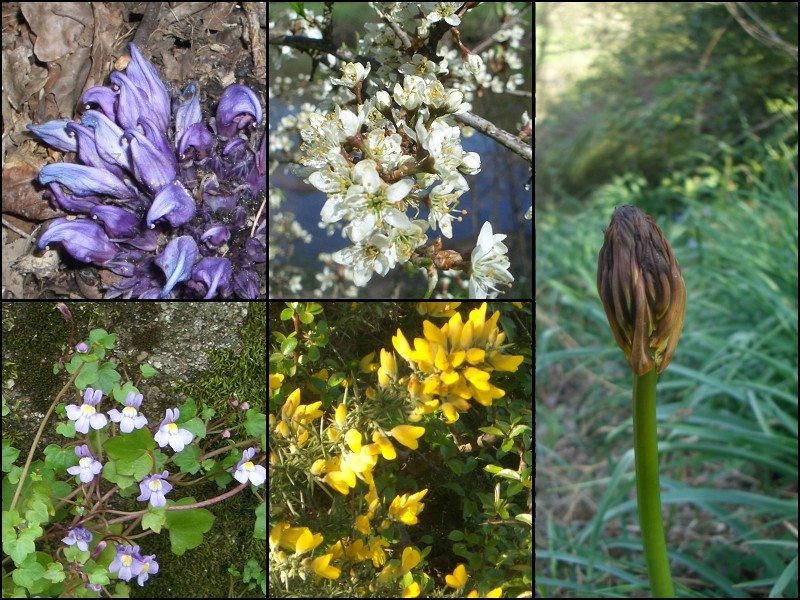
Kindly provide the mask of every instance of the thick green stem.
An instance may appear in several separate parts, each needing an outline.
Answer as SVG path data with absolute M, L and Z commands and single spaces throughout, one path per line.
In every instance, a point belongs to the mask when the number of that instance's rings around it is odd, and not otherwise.
M 656 385 L 657 373 L 655 367 L 643 376 L 634 376 L 633 397 L 633 416 L 637 498 L 643 545 L 653 597 L 668 598 L 675 598 L 671 576 L 662 521 L 659 476 L 656 418 Z

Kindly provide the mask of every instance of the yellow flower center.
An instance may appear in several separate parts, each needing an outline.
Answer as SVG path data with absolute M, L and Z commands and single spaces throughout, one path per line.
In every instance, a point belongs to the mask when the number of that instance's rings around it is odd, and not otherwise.
M 154 479 L 156 480 L 151 480 L 148 485 L 152 492 L 153 491 L 160 491 L 162 487 L 162 482 L 158 479 Z
M 254 466 L 253 462 L 249 461 L 243 464 L 243 468 L 248 471 L 250 471 L 254 470 Z
M 124 408 L 122 412 L 125 417 L 133 418 L 137 416 L 137 410 L 133 407 L 128 406 Z
M 92 462 L 92 459 L 88 457 L 84 457 L 80 459 L 79 463 L 82 468 L 89 468 Z
M 91 416 L 95 414 L 96 410 L 94 406 L 87 404 L 83 404 L 81 408 L 81 411 L 87 416 Z
M 121 559 L 121 563 L 126 567 L 130 566 L 132 562 L 132 557 L 128 555 L 123 555 Z
M 168 432 L 172 435 L 177 433 L 179 428 L 178 427 L 175 423 L 168 423 L 167 428 Z
M 142 573 L 146 573 L 148 572 L 150 567 L 150 563 L 145 562 L 142 566 Z

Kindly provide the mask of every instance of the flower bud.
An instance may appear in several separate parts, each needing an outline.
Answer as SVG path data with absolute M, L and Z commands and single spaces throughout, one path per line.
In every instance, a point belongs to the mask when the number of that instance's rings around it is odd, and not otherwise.
M 655 222 L 635 206 L 623 205 L 616 209 L 609 227 L 605 230 L 604 243 L 598 256 L 597 288 L 613 334 L 618 345 L 625 353 L 632 371 L 641 376 L 650 371 L 655 365 L 659 374 L 667 367 L 673 355 L 683 324 L 686 299 L 685 285 L 676 259 L 668 242 Z

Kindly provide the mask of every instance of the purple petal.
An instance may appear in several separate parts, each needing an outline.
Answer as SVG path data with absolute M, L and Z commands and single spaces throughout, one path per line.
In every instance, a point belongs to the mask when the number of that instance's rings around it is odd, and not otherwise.
M 213 248 L 216 248 L 227 242 L 230 237 L 230 233 L 229 228 L 223 225 L 215 225 L 208 228 L 200 237 L 201 241 L 205 241 L 207 245 Z
M 135 192 L 126 186 L 124 182 L 107 171 L 99 168 L 69 163 L 55 163 L 44 166 L 38 176 L 39 181 L 44 184 L 55 181 L 63 185 L 79 196 L 85 196 L 101 194 L 123 199 L 132 198 L 136 196 Z
M 54 220 L 39 240 L 38 244 L 41 249 L 52 242 L 61 242 L 65 250 L 78 261 L 101 265 L 115 256 L 118 250 L 114 244 L 112 244 L 101 226 L 95 222 L 87 219 L 68 220 L 64 218 Z
M 77 140 L 67 132 L 66 125 L 72 122 L 67 119 L 59 119 L 36 125 L 28 125 L 27 128 L 50 146 L 65 152 L 75 152 L 77 149 Z
M 180 140 L 184 133 L 191 125 L 200 124 L 202 118 L 199 100 L 199 95 L 197 86 L 195 82 L 190 82 L 183 91 L 179 101 L 177 101 L 174 109 L 175 119 L 175 140 Z
M 193 238 L 189 236 L 181 236 L 168 243 L 163 253 L 155 257 L 155 263 L 163 270 L 167 277 L 167 281 L 161 293 L 162 297 L 166 296 L 176 284 L 190 278 L 191 271 L 198 254 L 198 248 Z
M 147 100 L 148 113 L 156 119 L 162 131 L 166 132 L 169 125 L 170 111 L 170 102 L 169 95 L 156 70 L 141 54 L 135 45 L 131 43 L 130 48 L 132 59 L 127 68 L 126 73 L 135 86 L 143 92 Z
M 175 228 L 185 224 L 193 218 L 196 212 L 196 205 L 194 200 L 180 181 L 174 180 L 157 193 L 148 211 L 146 221 L 150 228 L 153 222 L 163 217 Z
M 98 86 L 89 89 L 83 94 L 82 101 L 86 106 L 97 105 L 103 113 L 110 118 L 114 118 L 115 114 L 115 108 L 118 97 L 118 93 L 109 87 L 102 86 Z
M 162 152 L 156 145 L 141 132 L 136 129 L 127 129 L 124 136 L 130 139 L 130 147 L 136 179 L 147 186 L 152 192 L 157 193 L 176 178 L 177 174 L 174 161 L 174 154 L 171 150 L 167 153 Z
M 100 220 L 104 225 L 106 231 L 114 238 L 128 238 L 135 237 L 139 232 L 140 219 L 133 214 L 123 208 L 112 205 L 97 205 L 91 209 L 89 213 L 92 218 Z
M 192 272 L 192 279 L 202 282 L 206 286 L 207 292 L 204 299 L 213 299 L 219 287 L 221 292 L 227 293 L 233 272 L 231 264 L 228 259 L 219 257 L 210 257 L 208 258 L 203 258 L 194 268 Z
M 255 93 L 246 86 L 235 84 L 226 88 L 221 97 L 216 116 L 218 133 L 223 136 L 228 137 L 233 135 L 239 130 L 253 123 L 260 123 L 263 115 L 259 100 Z
M 102 113 L 98 111 L 90 110 L 83 115 L 81 121 L 84 126 L 93 128 L 95 135 L 95 143 L 98 155 L 106 162 L 118 165 L 130 171 L 131 167 L 127 148 L 127 144 L 123 145 L 123 130 L 115 123 Z

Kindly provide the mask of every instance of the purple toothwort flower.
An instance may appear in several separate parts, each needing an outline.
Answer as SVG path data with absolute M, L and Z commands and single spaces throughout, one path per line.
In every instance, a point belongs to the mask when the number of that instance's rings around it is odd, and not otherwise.
M 115 408 L 109 411 L 108 414 L 113 422 L 120 423 L 120 430 L 124 433 L 130 433 L 135 429 L 141 429 L 148 423 L 147 419 L 142 415 L 137 412 L 140 407 L 143 399 L 143 395 L 129 392 L 126 398 L 126 407 L 120 412 Z
M 204 120 L 199 87 L 192 81 L 171 98 L 155 67 L 131 44 L 131 59 L 126 71 L 110 73 L 111 85 L 91 88 L 82 95 L 87 109 L 77 122 L 62 119 L 28 127 L 30 131 L 50 145 L 64 152 L 76 152 L 78 163 L 49 163 L 37 175 L 53 205 L 73 216 L 52 221 L 37 244 L 40 248 L 57 243 L 76 260 L 109 270 L 117 276 L 105 292 L 106 298 L 144 299 L 175 298 L 257 298 L 266 296 L 266 135 L 262 102 L 254 90 L 237 83 L 223 90 L 214 117 Z
M 176 452 L 181 452 L 186 445 L 190 444 L 194 437 L 192 433 L 185 429 L 180 428 L 175 422 L 180 417 L 180 411 L 177 409 L 166 409 L 166 418 L 162 422 L 157 433 L 155 434 L 154 439 L 162 448 L 168 444 Z
M 84 394 L 84 403 L 80 406 L 73 404 L 68 405 L 66 408 L 67 415 L 70 420 L 76 421 L 75 430 L 80 433 L 87 434 L 90 426 L 95 429 L 102 429 L 107 423 L 107 419 L 105 415 L 97 411 L 97 407 L 102 397 L 102 390 L 95 390 L 88 386 Z
M 87 445 L 84 444 L 76 447 L 74 451 L 79 458 L 79 464 L 68 468 L 67 472 L 72 475 L 78 475 L 81 482 L 85 484 L 90 482 L 102 471 L 103 466 L 91 453 Z
M 152 506 L 158 508 L 166 505 L 166 500 L 165 495 L 171 491 L 174 487 L 165 479 L 170 475 L 166 469 L 161 475 L 157 474 L 151 475 L 147 477 L 139 483 L 141 495 L 136 499 L 140 501 L 149 501 Z

